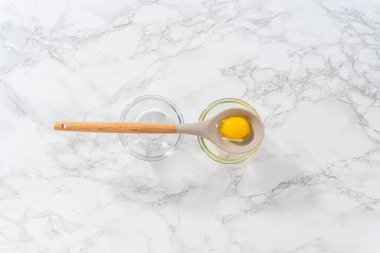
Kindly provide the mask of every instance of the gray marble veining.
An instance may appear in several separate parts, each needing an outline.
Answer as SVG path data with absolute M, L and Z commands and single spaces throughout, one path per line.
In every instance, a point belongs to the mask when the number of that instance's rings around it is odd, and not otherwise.
M 0 252 L 224 252 L 228 253 L 249 252 L 378 252 L 380 245 L 380 55 L 380 2 L 375 0 L 338 0 L 202 1 L 95 1 L 1 0 L 0 8 Z M 214 100 L 225 97 L 236 97 L 247 101 L 257 108 L 266 125 L 266 137 L 261 148 L 254 158 L 237 165 L 223 165 L 212 161 L 203 154 L 194 138 L 187 135 L 179 151 L 166 160 L 150 163 L 137 160 L 124 150 L 116 135 L 53 132 L 51 124 L 56 120 L 117 120 L 124 106 L 134 98 L 146 94 L 158 94 L 168 98 L 178 105 L 187 122 L 196 121 L 201 111 Z

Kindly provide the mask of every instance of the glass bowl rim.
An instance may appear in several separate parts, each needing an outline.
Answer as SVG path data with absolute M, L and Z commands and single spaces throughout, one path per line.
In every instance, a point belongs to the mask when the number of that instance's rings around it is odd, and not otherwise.
M 198 142 L 201 148 L 206 154 L 208 156 L 213 160 L 221 163 L 228 164 L 234 164 L 239 163 L 244 161 L 253 155 L 258 149 L 261 143 L 251 150 L 240 157 L 232 159 L 222 158 L 216 155 L 211 151 L 208 149 L 206 144 L 205 143 L 203 138 L 198 136 Z M 198 121 L 204 121 L 204 119 L 209 112 L 218 105 L 225 103 L 236 103 L 241 105 L 249 109 L 250 110 L 261 120 L 261 119 L 255 108 L 248 103 L 240 99 L 236 98 L 223 98 L 215 101 L 208 105 L 202 112 L 199 117 Z
M 163 102 L 169 106 L 176 114 L 180 124 L 184 124 L 184 119 L 179 109 L 173 102 L 166 98 L 162 96 L 158 95 L 144 95 L 138 97 L 134 99 L 129 103 L 125 106 L 120 116 L 119 121 L 124 121 L 125 117 L 132 107 L 142 101 L 147 100 L 155 100 Z M 130 148 L 128 144 L 123 138 L 123 134 L 119 134 L 119 138 L 122 144 L 127 150 L 131 154 L 135 157 L 141 160 L 148 161 L 158 161 L 166 158 L 170 156 L 178 149 L 181 144 L 183 140 L 183 135 L 178 133 L 178 137 L 177 141 L 173 147 L 165 153 L 161 155 L 151 157 L 142 155 L 134 151 Z

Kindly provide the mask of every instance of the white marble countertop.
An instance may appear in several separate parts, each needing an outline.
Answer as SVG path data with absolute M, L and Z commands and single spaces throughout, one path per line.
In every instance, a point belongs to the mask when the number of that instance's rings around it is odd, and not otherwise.
M 374 0 L 213 1 L 98 1 L 1 0 L 0 8 L 0 252 L 71 252 L 152 252 L 223 252 L 228 253 L 269 252 L 359 252 L 380 252 L 380 1 Z M 169 98 L 180 108 L 187 122 L 196 121 L 201 111 L 212 101 L 225 97 L 236 97 L 247 101 L 257 108 L 266 125 L 266 137 L 260 150 L 252 159 L 237 165 L 223 165 L 210 160 L 199 148 L 195 138 L 186 136 L 180 150 L 168 159 L 151 163 L 137 160 L 125 151 L 115 134 L 86 134 L 54 132 L 51 124 L 56 120 L 117 120 L 124 106 L 137 97 L 146 94 L 157 94 Z

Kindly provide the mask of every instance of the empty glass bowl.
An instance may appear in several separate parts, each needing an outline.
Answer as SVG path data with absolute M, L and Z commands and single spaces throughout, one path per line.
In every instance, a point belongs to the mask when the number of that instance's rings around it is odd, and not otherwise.
M 120 117 L 120 121 L 131 122 L 149 122 L 168 123 L 183 124 L 183 117 L 178 108 L 170 101 L 164 97 L 152 95 L 146 95 L 138 98 L 131 102 L 123 111 Z M 174 134 L 120 134 L 119 136 L 123 146 L 127 148 L 130 153 L 137 158 L 148 161 L 154 161 L 163 159 L 171 155 L 180 145 L 184 135 Z
M 198 137 L 199 144 L 204 152 L 212 159 L 218 162 L 229 164 L 233 164 L 241 162 L 247 159 L 254 154 L 257 150 L 259 146 L 257 146 L 248 152 L 241 154 L 235 154 L 229 153 L 220 149 L 215 145 L 211 142 L 201 137 Z M 202 112 L 200 116 L 199 121 L 204 121 L 227 109 L 234 108 L 242 108 L 250 111 L 256 115 L 260 120 L 260 118 L 257 112 L 251 105 L 244 101 L 239 99 L 231 98 L 225 98 L 216 101 L 212 103 Z

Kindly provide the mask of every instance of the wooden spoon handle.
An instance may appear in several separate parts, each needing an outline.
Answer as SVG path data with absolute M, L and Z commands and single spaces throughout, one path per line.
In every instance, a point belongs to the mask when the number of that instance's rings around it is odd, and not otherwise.
M 55 122 L 54 126 L 54 130 L 63 131 L 93 132 L 112 133 L 145 133 L 149 134 L 160 133 L 176 133 L 176 124 L 149 123 L 142 123 L 120 122 Z

